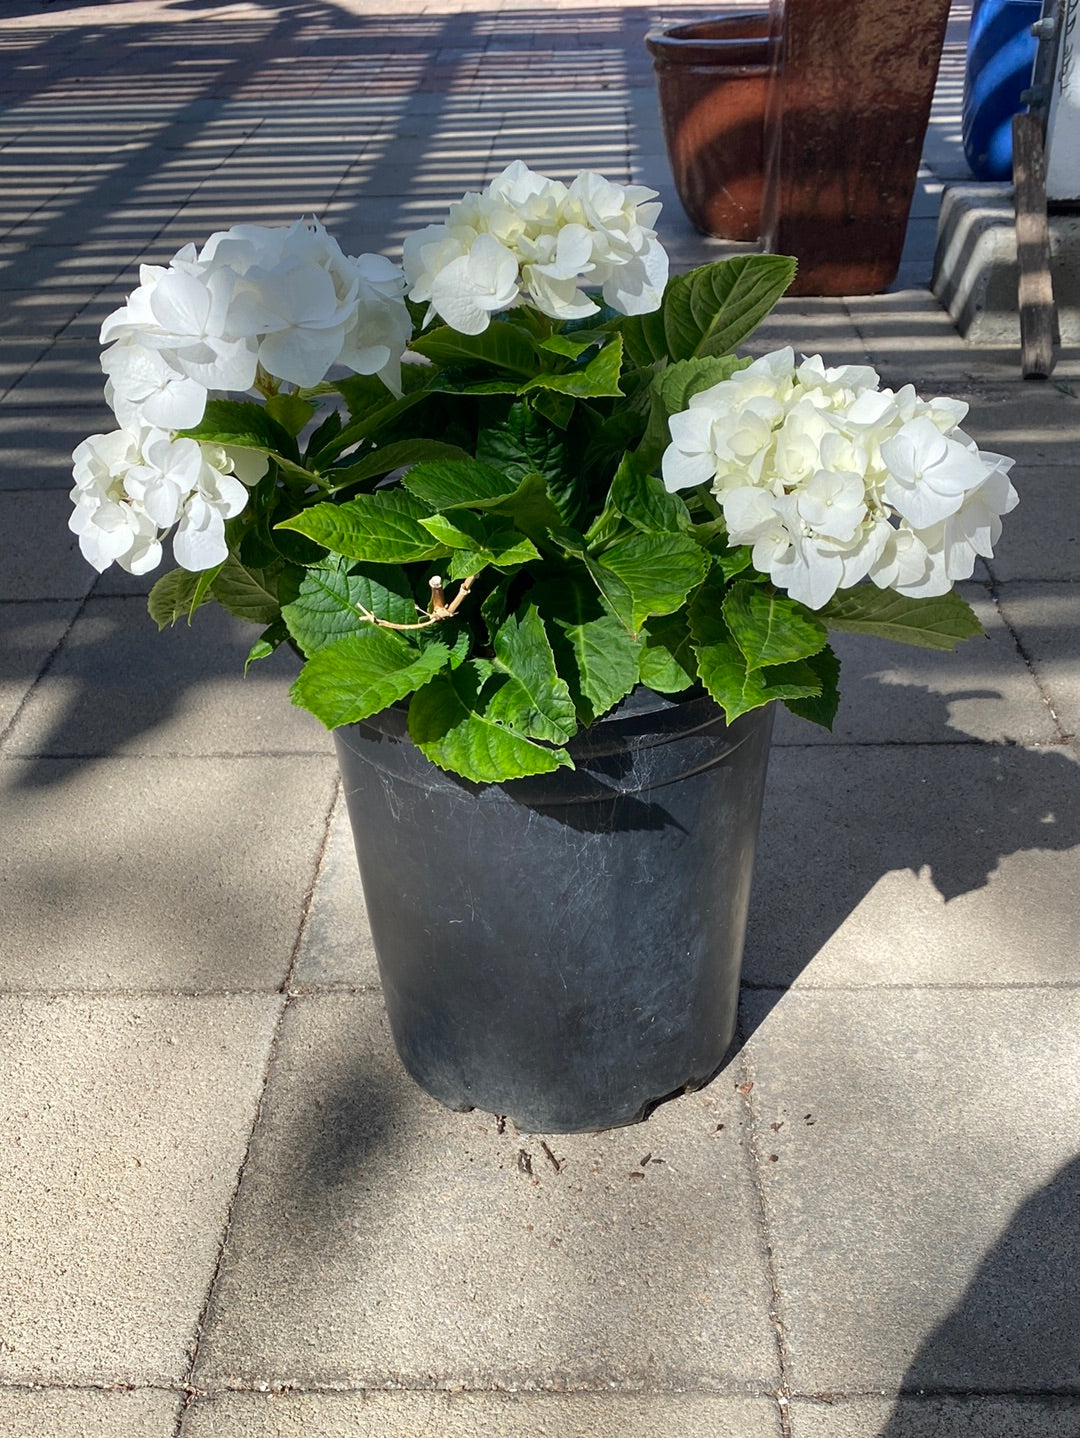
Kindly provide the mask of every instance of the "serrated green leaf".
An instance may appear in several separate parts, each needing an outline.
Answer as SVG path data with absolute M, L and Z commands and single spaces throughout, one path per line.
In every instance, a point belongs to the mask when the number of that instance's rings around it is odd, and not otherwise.
M 532 375 L 537 359 L 535 346 L 523 330 L 513 324 L 496 319 L 479 335 L 464 335 L 448 327 L 436 328 L 410 342 L 410 349 L 441 365 L 476 364 L 492 365 L 519 375 Z
M 542 475 L 550 495 L 564 521 L 572 524 L 579 513 L 587 491 L 587 478 L 580 454 L 564 433 L 535 412 L 528 402 L 519 401 L 510 407 L 503 422 L 483 428 L 477 438 L 476 459 L 516 482 L 535 472 Z M 568 397 L 549 394 L 547 398 L 560 400 L 573 407 L 573 400 Z M 539 401 L 542 391 L 533 398 Z
M 954 591 L 934 598 L 910 598 L 868 584 L 836 594 L 817 614 L 829 629 L 868 634 L 912 645 L 942 650 L 952 650 L 964 639 L 983 634 L 983 628 L 969 605 Z
M 333 388 L 341 393 L 350 409 L 351 418 L 310 460 L 316 466 L 324 468 L 349 449 L 384 432 L 424 398 L 424 391 L 420 388 L 397 398 L 379 381 L 367 376 L 352 376 L 335 383 Z M 403 367 L 403 375 L 420 367 L 411 365 Z
M 494 693 L 486 706 L 487 717 L 503 723 L 530 738 L 556 743 L 566 743 L 577 730 L 577 714 L 568 686 L 557 672 L 554 657 L 543 622 L 535 606 L 529 605 L 522 614 L 509 616 L 494 635 L 495 667 L 511 680 Z
M 798 661 L 820 651 L 827 643 L 827 630 L 818 618 L 802 604 L 753 582 L 741 579 L 729 588 L 723 602 L 723 616 L 728 629 L 751 669 Z
M 183 436 L 206 442 L 252 449 L 298 463 L 299 455 L 293 435 L 272 417 L 262 405 L 249 401 L 211 399 L 207 401 L 203 418 L 198 425 L 179 432 Z
M 749 336 L 791 283 L 797 263 L 786 256 L 749 254 L 718 261 L 672 279 L 666 288 L 662 309 L 667 352 L 674 361 L 727 353 Z
M 332 552 L 353 559 L 376 563 L 398 564 L 438 558 L 447 555 L 446 547 L 437 543 L 419 521 L 430 514 L 426 506 L 404 490 L 393 488 L 359 496 L 342 504 L 320 503 L 279 524 L 276 528 L 298 531 Z
M 211 586 L 212 597 L 232 614 L 247 621 L 266 625 L 274 622 L 279 616 L 282 607 L 293 600 L 297 594 L 302 573 L 299 567 L 282 562 L 262 569 L 249 569 L 230 555 L 215 576 Z
M 644 315 L 625 317 L 617 325 L 624 338 L 626 349 L 633 363 L 640 368 L 646 368 L 657 360 L 666 358 L 668 353 L 663 314 L 659 309 Z
M 585 366 L 558 373 L 546 373 L 537 376 L 521 387 L 521 394 L 540 389 L 549 390 L 579 398 L 617 397 L 623 395 L 619 384 L 623 355 L 623 344 L 621 335 L 616 334 Z
M 309 438 L 304 458 L 306 463 L 310 463 L 313 457 L 332 442 L 340 433 L 343 427 L 343 419 L 340 410 L 335 408 L 330 410 L 315 429 Z
M 435 510 L 487 506 L 509 498 L 517 487 L 517 482 L 492 465 L 474 460 L 446 460 L 418 464 L 403 477 L 403 486 L 413 495 Z
M 632 689 L 638 678 L 637 646 L 619 619 L 607 609 L 586 573 L 578 571 L 536 586 L 531 594 L 545 623 L 559 674 L 567 681 L 580 721 L 586 726 L 615 706 Z
M 266 401 L 266 412 L 291 435 L 295 438 L 314 416 L 316 407 L 312 402 L 293 392 L 275 394 Z
M 708 561 L 699 545 L 684 535 L 634 533 L 616 542 L 598 558 L 586 557 L 586 565 L 610 606 L 631 632 L 636 635 L 648 617 L 672 612 L 683 604 L 691 590 L 701 583 L 707 571 Z
M 415 465 L 421 462 L 442 459 L 468 459 L 467 453 L 458 446 L 435 440 L 421 438 L 392 442 L 380 447 L 354 463 L 327 470 L 325 477 L 329 485 L 328 492 L 333 493 L 372 478 L 386 475 L 397 469 Z
M 610 495 L 611 505 L 638 529 L 646 533 L 689 531 L 693 525 L 685 503 L 678 495 L 667 491 L 662 481 L 646 471 L 633 455 L 625 455 L 613 480 Z
M 392 623 L 412 623 L 419 619 L 407 575 L 403 569 L 392 565 L 363 565 L 335 556 L 308 568 L 301 581 L 296 599 L 284 607 L 282 613 L 289 633 L 305 654 L 309 656 L 326 645 L 371 626 L 360 609 Z
M 642 684 L 660 693 L 677 693 L 683 691 L 697 680 L 697 662 L 687 621 L 683 613 L 655 617 L 646 622 L 639 645 L 639 673 Z
M 397 702 L 427 682 L 448 664 L 449 651 L 437 642 L 421 649 L 398 633 L 384 628 L 371 626 L 319 649 L 309 658 L 290 691 L 294 703 L 314 714 L 328 729 L 360 720 Z
M 412 636 L 421 648 L 427 648 L 434 644 L 441 644 L 448 650 L 450 668 L 456 668 L 468 658 L 472 643 L 472 636 L 468 626 L 457 618 L 442 619 L 430 626 L 411 632 Z
M 804 661 L 821 685 L 821 694 L 815 697 L 787 698 L 783 701 L 787 708 L 796 715 L 831 730 L 838 710 L 840 695 L 838 684 L 840 672 L 840 664 L 831 648 L 828 646 Z
M 434 538 L 452 550 L 450 571 L 453 578 L 463 578 L 476 573 L 488 565 L 500 568 L 511 568 L 541 557 L 535 545 L 501 515 L 488 512 L 475 513 L 465 509 L 451 510 L 452 520 L 447 514 L 437 514 L 420 521 Z
M 470 660 L 452 672 L 440 674 L 421 689 L 411 700 L 408 719 L 410 737 L 435 765 L 478 783 L 496 783 L 509 779 L 550 772 L 560 767 L 574 767 L 569 754 L 562 748 L 547 748 L 517 734 L 483 712 L 481 690 L 491 668 Z
M 211 597 L 200 584 L 201 575 L 178 568 L 165 574 L 155 582 L 148 597 L 147 606 L 150 617 L 157 624 L 159 631 L 183 618 L 190 618 L 195 609 Z
M 574 413 L 575 402 L 573 397 L 548 390 L 538 390 L 529 397 L 530 406 L 538 413 L 542 414 L 561 430 L 567 430 Z
M 576 361 L 587 350 L 607 336 L 586 332 L 584 337 L 559 333 L 554 334 L 540 342 L 538 348 Z
M 752 547 L 748 545 L 741 545 L 734 548 L 727 548 L 726 530 L 723 543 L 726 546 L 718 551 L 713 551 L 714 562 L 728 582 L 750 567 L 752 563 Z
M 697 645 L 699 675 L 708 692 L 723 709 L 728 722 L 751 710 L 774 701 L 818 696 L 822 684 L 806 662 L 773 666 L 768 669 L 748 670 L 742 653 L 734 643 L 715 640 L 711 643 Z
M 253 663 L 271 656 L 289 637 L 284 621 L 280 618 L 267 627 L 251 647 L 245 660 L 244 669 L 245 677 Z

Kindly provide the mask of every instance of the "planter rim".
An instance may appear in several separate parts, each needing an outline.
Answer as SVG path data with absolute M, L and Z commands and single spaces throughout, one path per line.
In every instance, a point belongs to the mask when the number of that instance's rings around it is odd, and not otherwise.
M 645 34 L 645 45 L 655 60 L 678 65 L 724 65 L 736 63 L 772 63 L 779 48 L 779 37 L 772 27 L 769 11 L 721 14 L 657 27 Z

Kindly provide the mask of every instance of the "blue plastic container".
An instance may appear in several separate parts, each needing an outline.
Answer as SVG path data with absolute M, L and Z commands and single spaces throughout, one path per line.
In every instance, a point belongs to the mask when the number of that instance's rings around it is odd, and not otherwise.
M 1037 42 L 1030 32 L 1041 13 L 1041 0 L 974 0 L 965 71 L 962 132 L 965 157 L 974 176 L 980 180 L 1009 180 L 1012 174 L 1012 117 L 1024 108 L 1021 93 L 1030 86 Z

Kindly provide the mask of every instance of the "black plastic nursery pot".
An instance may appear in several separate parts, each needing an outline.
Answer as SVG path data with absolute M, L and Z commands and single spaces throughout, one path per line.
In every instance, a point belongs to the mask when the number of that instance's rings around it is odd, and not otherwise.
M 429 1094 L 453 1110 L 480 1108 L 509 1117 L 525 1132 L 572 1132 L 619 1126 L 642 1119 L 659 1100 L 704 1083 L 718 1070 L 734 1034 L 744 933 L 773 718 L 771 705 L 728 723 L 708 696 L 673 700 L 640 688 L 610 715 L 579 734 L 569 745 L 577 769 L 482 787 L 435 768 L 408 739 L 404 707 L 334 731 L 337 750 L 392 1034 L 404 1067 Z

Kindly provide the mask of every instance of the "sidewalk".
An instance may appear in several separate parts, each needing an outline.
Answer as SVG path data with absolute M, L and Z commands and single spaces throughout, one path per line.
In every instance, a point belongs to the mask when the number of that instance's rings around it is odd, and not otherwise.
M 683 266 L 717 252 L 683 221 L 667 174 L 643 34 L 658 13 L 651 5 L 425 0 L 8 0 L 0 16 L 0 871 L 0 1438 L 422 1438 L 1076 1438 L 1080 1431 L 1080 972 L 1075 911 L 1080 881 L 1078 474 L 1080 358 L 1066 354 L 1048 384 L 1024 384 L 1015 351 L 968 349 L 927 291 L 940 183 L 965 174 L 957 140 L 966 6 L 955 9 L 899 288 L 878 298 L 786 301 L 754 343 L 875 363 L 888 382 L 964 397 L 979 444 L 1014 455 L 1020 499 L 993 562 L 967 589 L 990 635 L 948 657 L 846 639 L 844 705 L 831 737 L 789 718 L 778 725 L 747 946 L 741 1053 L 707 1090 L 664 1105 L 643 1127 L 543 1140 L 481 1113 L 449 1115 L 407 1080 L 390 1047 L 328 735 L 287 701 L 288 665 L 271 661 L 241 677 L 251 631 L 215 612 L 159 637 L 143 611 L 148 580 L 92 573 L 67 530 L 71 447 L 110 419 L 101 397 L 97 326 L 135 284 L 138 267 L 228 224 L 320 214 L 348 251 L 387 250 L 518 155 L 549 174 L 589 167 L 663 189 L 662 239 Z

